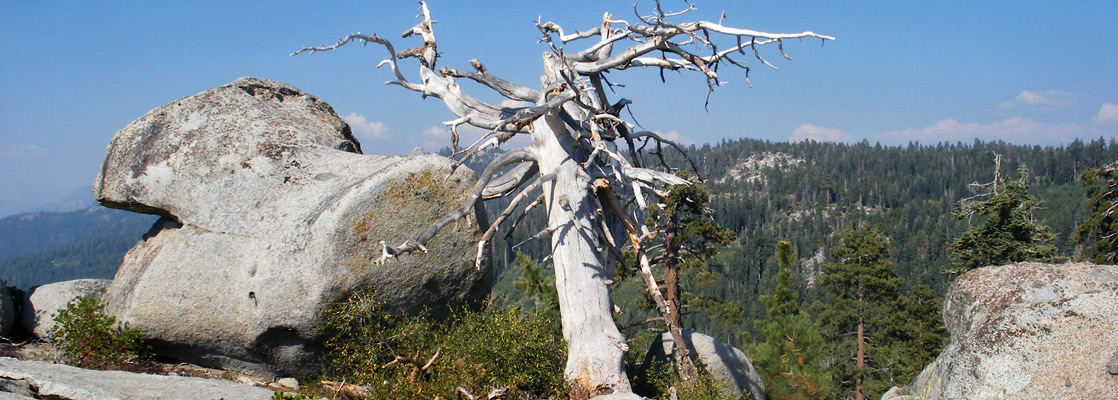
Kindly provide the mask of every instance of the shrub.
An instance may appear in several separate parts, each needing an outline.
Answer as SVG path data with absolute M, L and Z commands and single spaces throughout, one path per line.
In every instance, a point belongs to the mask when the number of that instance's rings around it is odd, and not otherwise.
M 632 376 L 634 391 L 646 397 L 656 399 L 670 399 L 674 398 L 692 400 L 717 400 L 726 399 L 723 393 L 724 383 L 713 377 L 709 372 L 700 368 L 696 377 L 690 381 L 686 381 L 681 378 L 672 363 L 654 363 L 646 369 L 640 369 Z M 748 398 L 748 393 L 743 393 L 741 398 Z M 674 389 L 675 395 L 671 394 Z
M 451 397 L 459 385 L 474 394 L 484 394 L 494 387 L 506 387 L 511 398 L 534 398 L 559 395 L 565 391 L 563 372 L 566 351 L 558 329 L 558 322 L 539 314 L 520 315 L 517 310 L 456 310 L 446 322 L 433 322 L 423 315 L 413 316 L 387 312 L 368 296 L 356 295 L 326 311 L 323 318 L 326 375 L 331 379 L 365 386 L 368 398 L 385 399 L 413 398 L 417 395 Z
M 134 366 L 145 357 L 146 347 L 138 329 L 126 329 L 116 326 L 115 318 L 104 314 L 104 306 L 98 299 L 87 297 L 79 297 L 70 301 L 66 307 L 56 312 L 53 317 L 56 324 L 49 333 L 53 345 L 67 363 L 84 368 L 101 369 L 127 369 Z

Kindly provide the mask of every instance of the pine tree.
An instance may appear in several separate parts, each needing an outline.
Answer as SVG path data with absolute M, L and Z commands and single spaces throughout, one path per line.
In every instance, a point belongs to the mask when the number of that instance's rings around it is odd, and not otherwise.
M 831 249 L 831 255 L 836 261 L 823 266 L 824 275 L 821 282 L 830 304 L 820 313 L 819 318 L 824 338 L 831 343 L 829 355 L 830 369 L 838 389 L 835 395 L 844 398 L 877 398 L 894 382 L 891 372 L 878 360 L 886 358 L 887 348 L 883 345 L 890 341 L 886 334 L 889 320 L 897 310 L 896 301 L 903 280 L 895 275 L 888 253 L 888 240 L 875 229 L 863 226 L 842 232 L 842 244 Z
M 881 365 L 891 371 L 894 381 L 901 384 L 913 381 L 921 371 L 936 358 L 947 343 L 948 337 L 942 315 L 943 300 L 928 286 L 919 281 L 899 296 L 896 310 L 884 326 L 884 338 L 886 342 L 882 344 L 885 349 L 881 358 Z
M 729 244 L 734 238 L 733 232 L 720 227 L 714 220 L 708 207 L 710 195 L 705 187 L 697 183 L 687 185 L 675 185 L 665 198 L 662 206 L 650 207 L 650 215 L 647 223 L 653 231 L 664 232 L 663 252 L 650 262 L 664 266 L 665 297 L 668 313 L 663 316 L 670 332 L 677 343 L 682 343 L 683 288 L 680 269 L 704 269 L 707 264 L 706 260 L 713 256 L 719 247 Z M 680 375 L 686 380 L 691 380 L 696 375 L 686 346 L 675 346 Z M 723 303 L 707 297 L 698 299 L 693 304 L 718 309 Z M 684 171 L 677 175 L 684 179 L 690 178 Z
M 555 276 L 545 276 L 540 266 L 523 252 L 517 252 L 515 262 L 522 275 L 514 282 L 514 287 L 519 290 L 527 297 L 532 299 L 535 310 L 540 312 L 550 318 L 559 318 L 559 305 L 555 287 Z
M 1086 206 L 1093 214 L 1085 221 L 1077 227 L 1075 239 L 1077 243 L 1084 243 L 1091 239 L 1095 240 L 1094 244 L 1088 248 L 1088 254 L 1086 258 L 1096 263 L 1114 264 L 1118 258 L 1118 216 L 1116 212 L 1118 208 L 1118 161 L 1102 167 L 1085 170 L 1082 176 L 1083 183 L 1088 189 L 1088 200 Z
M 824 343 L 819 331 L 806 313 L 800 310 L 798 303 L 798 295 L 791 290 L 792 270 L 795 257 L 789 242 L 780 241 L 777 248 L 780 271 L 776 277 L 777 285 L 772 295 L 762 296 L 761 300 L 766 306 L 769 319 L 755 321 L 755 325 L 765 336 L 765 341 L 753 348 L 753 363 L 761 375 L 769 398 L 780 399 L 821 399 L 826 397 L 830 383 L 830 375 L 821 370 L 819 363 L 823 355 Z
M 957 203 L 953 216 L 957 220 L 970 218 L 976 215 L 987 217 L 982 224 L 973 226 L 949 246 L 952 252 L 953 266 L 944 273 L 959 273 L 980 267 L 1026 261 L 1055 261 L 1057 249 L 1053 243 L 1055 237 L 1046 226 L 1036 222 L 1033 215 L 1040 203 L 1028 193 L 1028 169 L 1023 163 L 1018 167 L 1019 179 L 1006 184 L 997 174 L 991 192 L 978 195 L 989 197 L 984 201 L 972 202 L 965 199 Z

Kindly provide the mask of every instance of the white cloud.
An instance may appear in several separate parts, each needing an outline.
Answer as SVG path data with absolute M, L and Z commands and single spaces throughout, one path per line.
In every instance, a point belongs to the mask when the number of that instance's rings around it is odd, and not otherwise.
M 392 134 L 392 130 L 381 122 L 367 120 L 363 115 L 359 115 L 353 112 L 341 118 L 350 125 L 354 135 L 361 139 L 369 139 L 376 140 L 389 138 Z
M 1008 142 L 1023 144 L 1054 144 L 1071 142 L 1077 137 L 1083 137 L 1087 132 L 1083 126 L 1073 123 L 1050 124 L 1016 116 L 989 124 L 971 123 L 962 123 L 953 119 L 941 120 L 930 126 L 922 128 L 914 128 L 883 133 L 884 138 L 901 143 L 912 141 L 918 141 L 922 143 L 931 143 L 967 141 L 977 138 L 984 140 L 1002 140 Z
M 1075 97 L 1072 93 L 1053 89 L 1054 90 L 1036 91 L 1023 91 L 1018 94 L 1014 101 L 1003 102 L 998 108 L 1002 110 L 1010 110 L 1018 108 L 1033 107 L 1059 107 L 1073 104 L 1076 102 Z
M 679 132 L 675 130 L 670 130 L 672 131 L 664 132 L 656 131 L 655 133 L 664 139 L 669 140 L 681 146 L 686 146 L 690 145 L 695 144 L 695 141 L 688 137 L 683 135 Z
M 1102 104 L 1098 113 L 1094 118 L 1094 121 L 1098 123 L 1105 124 L 1118 123 L 1118 104 L 1109 103 Z
M 445 139 L 450 137 L 450 133 L 449 129 L 443 127 L 437 126 L 431 126 L 421 131 L 421 136 L 425 139 Z
M 791 142 L 796 142 L 810 140 L 818 142 L 852 142 L 853 136 L 846 132 L 835 128 L 828 128 L 817 126 L 809 123 L 802 125 L 794 130 L 789 140 Z

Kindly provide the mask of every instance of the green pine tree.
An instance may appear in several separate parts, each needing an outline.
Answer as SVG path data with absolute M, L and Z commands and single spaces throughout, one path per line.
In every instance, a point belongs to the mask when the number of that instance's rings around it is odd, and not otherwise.
M 1086 206 L 1093 214 L 1077 228 L 1075 238 L 1077 243 L 1084 243 L 1091 239 L 1096 240 L 1088 249 L 1085 258 L 1097 263 L 1114 264 L 1118 258 L 1118 216 L 1116 212 L 1118 208 L 1118 161 L 1102 167 L 1085 170 L 1082 176 L 1083 183 L 1088 189 L 1088 200 Z
M 888 240 L 875 229 L 864 226 L 846 230 L 841 234 L 842 244 L 831 249 L 832 258 L 838 261 L 824 264 L 821 284 L 826 293 L 829 304 L 818 315 L 824 337 L 830 344 L 828 359 L 832 376 L 837 390 L 831 393 L 840 398 L 854 397 L 858 391 L 867 398 L 877 398 L 896 382 L 894 372 L 888 368 L 886 361 L 891 338 L 887 336 L 890 320 L 897 311 L 897 299 L 903 280 L 894 273 L 888 252 Z
M 775 399 L 825 399 L 831 378 L 818 364 L 823 355 L 824 343 L 819 331 L 806 313 L 799 309 L 798 296 L 791 288 L 795 255 L 788 241 L 780 241 L 777 248 L 780 271 L 776 278 L 777 285 L 773 294 L 760 297 L 766 307 L 769 319 L 755 321 L 755 325 L 765 336 L 765 341 L 752 349 L 753 361 L 765 384 L 768 397 Z
M 522 275 L 514 282 L 514 287 L 519 290 L 527 297 L 533 300 L 533 308 L 548 318 L 558 319 L 559 313 L 558 295 L 555 286 L 555 276 L 545 276 L 540 266 L 523 252 L 517 252 L 515 262 Z
M 1028 193 L 1028 168 L 1020 163 L 1018 170 L 1020 178 L 1007 183 L 996 177 L 991 192 L 979 196 L 988 196 L 984 201 L 972 202 L 965 200 L 958 202 L 952 214 L 955 219 L 968 219 L 976 215 L 987 218 L 980 225 L 974 225 L 949 246 L 952 252 L 953 266 L 943 272 L 951 274 L 963 272 L 980 267 L 1026 261 L 1052 261 L 1056 259 L 1055 235 L 1050 232 L 1048 227 L 1037 223 L 1033 216 L 1039 205 L 1038 201 Z
M 948 337 L 942 316 L 943 300 L 928 286 L 919 281 L 899 296 L 896 311 L 890 317 L 885 325 L 884 336 L 887 340 L 880 364 L 891 371 L 897 385 L 901 386 L 914 380 L 921 371 L 937 357 L 947 343 Z
M 686 271 L 696 272 L 690 283 L 708 282 L 714 277 L 706 271 L 707 260 L 716 254 L 719 248 L 729 244 L 734 238 L 734 233 L 721 227 L 715 222 L 709 209 L 710 195 L 705 187 L 695 182 L 688 185 L 674 185 L 663 201 L 663 206 L 651 207 L 646 223 L 653 230 L 663 232 L 663 243 L 656 245 L 662 249 L 662 253 L 654 257 L 649 263 L 663 266 L 665 290 L 664 295 L 668 311 L 662 316 L 673 337 L 682 338 L 683 310 L 690 305 L 712 310 L 714 315 L 732 314 L 735 309 L 734 304 L 707 296 L 696 296 L 692 299 L 684 298 Z M 685 346 L 677 346 L 676 353 L 680 375 L 684 380 L 691 380 L 696 376 L 693 361 Z M 680 178 L 689 179 L 687 172 L 678 172 Z

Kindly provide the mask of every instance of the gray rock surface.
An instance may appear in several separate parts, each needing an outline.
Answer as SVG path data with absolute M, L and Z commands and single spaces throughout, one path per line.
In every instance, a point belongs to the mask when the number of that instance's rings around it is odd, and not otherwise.
M 0 389 L 12 392 L 13 398 L 37 398 L 67 400 L 154 399 L 271 399 L 274 392 L 264 388 L 240 384 L 228 381 L 188 377 L 178 377 L 144 374 L 120 371 L 96 371 L 38 361 L 22 361 L 12 358 L 0 357 Z
M 489 293 L 493 273 L 488 265 L 478 270 L 473 264 L 479 225 L 476 218 L 447 226 L 428 244 L 429 254 L 406 256 L 376 267 L 371 261 L 381 255 L 380 239 L 398 243 L 416 236 L 442 215 L 459 206 L 476 179 L 465 167 L 451 175 L 451 160 L 433 155 L 390 157 L 363 155 L 349 128 L 326 103 L 283 83 L 244 77 L 232 83 L 156 108 L 118 132 L 110 143 L 94 191 L 99 202 L 106 206 L 163 215 L 143 241 L 128 253 L 105 297 L 108 312 L 153 340 L 155 353 L 201 365 L 289 375 L 316 370 L 315 358 L 320 312 L 354 292 L 369 293 L 388 308 L 415 311 L 425 307 L 438 314 L 459 303 L 479 301 Z
M 1107 373 L 1107 362 L 1118 343 L 1118 267 L 1082 263 L 1058 265 L 1022 263 L 971 270 L 955 280 L 945 300 L 944 317 L 951 342 L 931 365 L 926 367 L 909 388 L 912 394 L 922 399 L 1118 399 L 1118 377 Z
M 907 394 L 907 389 L 895 386 L 882 395 L 881 400 L 915 400 L 914 396 Z
M 15 305 L 11 297 L 11 293 L 8 288 L 5 281 L 0 280 L 0 336 L 4 337 L 8 337 L 15 323 L 16 318 L 15 311 Z
M 31 290 L 25 297 L 21 317 L 21 323 L 23 328 L 37 337 L 46 338 L 55 325 L 53 315 L 59 310 L 63 309 L 73 299 L 77 297 L 84 297 L 101 298 L 111 281 L 103 279 L 79 279 L 42 285 Z
M 739 399 L 741 393 L 749 393 L 748 400 L 765 400 L 766 396 L 763 383 L 748 357 L 740 350 L 708 335 L 683 329 L 683 338 L 693 358 L 715 378 L 725 383 L 724 391 L 727 399 Z M 670 332 L 664 332 L 654 340 L 644 361 L 644 365 L 650 365 L 654 362 L 664 363 L 673 362 L 674 342 Z

